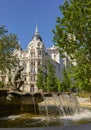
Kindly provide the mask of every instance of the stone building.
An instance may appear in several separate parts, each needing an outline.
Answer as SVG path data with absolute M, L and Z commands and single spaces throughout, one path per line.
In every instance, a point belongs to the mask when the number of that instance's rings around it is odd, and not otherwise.
M 16 50 L 15 49 L 14 54 L 19 60 L 19 65 L 25 66 L 24 67 L 24 69 L 22 73 L 22 78 L 26 79 L 25 82 L 24 86 L 21 88 L 25 91 L 26 91 L 30 92 L 32 87 L 34 92 L 35 90 L 35 93 L 38 89 L 36 85 L 36 83 L 38 72 L 39 67 L 42 67 L 44 72 L 47 73 L 47 63 L 49 59 L 54 66 L 55 70 L 55 74 L 61 81 L 62 79 L 62 72 L 63 68 L 66 63 L 66 59 L 63 59 L 60 54 L 59 52 L 59 48 L 53 45 L 54 46 L 48 49 L 46 49 L 42 39 L 40 35 L 39 34 L 37 26 L 35 32 L 34 36 L 33 36 L 31 41 L 30 41 L 26 50 L 21 50 L 23 49 Z

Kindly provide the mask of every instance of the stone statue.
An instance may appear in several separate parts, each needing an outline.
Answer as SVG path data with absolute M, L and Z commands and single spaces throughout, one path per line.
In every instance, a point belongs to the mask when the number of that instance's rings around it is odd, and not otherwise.
M 13 78 L 13 82 L 12 82 L 15 89 L 19 91 L 21 91 L 20 88 L 24 83 L 24 80 L 22 80 L 21 75 L 21 71 L 23 71 L 24 67 L 20 66 L 19 66 L 17 70 L 16 70 Z

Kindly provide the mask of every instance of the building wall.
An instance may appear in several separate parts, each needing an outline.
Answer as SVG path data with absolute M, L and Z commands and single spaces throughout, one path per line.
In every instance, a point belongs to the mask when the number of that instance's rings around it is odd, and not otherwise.
M 27 48 L 26 50 L 18 49 L 20 50 L 15 50 L 14 54 L 19 60 L 19 65 L 25 66 L 24 67 L 24 69 L 22 73 L 22 78 L 25 79 L 25 82 L 23 87 L 21 88 L 22 90 L 30 92 L 32 87 L 34 87 L 34 90 L 35 92 L 39 90 L 38 89 L 36 85 L 36 82 L 38 73 L 38 69 L 39 67 L 43 67 L 45 72 L 47 71 L 46 68 L 47 68 L 46 64 L 48 60 L 51 60 L 53 64 L 55 67 L 56 76 L 61 80 L 62 80 L 62 72 L 64 65 L 65 63 L 66 65 L 66 59 L 63 59 L 60 54 L 59 49 L 58 47 L 54 46 L 48 49 L 46 49 L 41 37 L 40 36 L 38 32 L 38 30 L 36 30 L 36 31 L 33 38 L 32 39 L 29 43 Z

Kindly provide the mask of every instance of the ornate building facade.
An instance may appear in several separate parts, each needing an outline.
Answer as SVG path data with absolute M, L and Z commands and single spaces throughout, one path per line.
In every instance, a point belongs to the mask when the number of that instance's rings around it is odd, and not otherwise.
M 60 54 L 59 49 L 59 48 L 53 45 L 54 46 L 48 49 L 46 49 L 42 39 L 40 35 L 39 34 L 37 26 L 35 32 L 35 33 L 31 41 L 30 41 L 26 50 L 21 50 L 23 49 L 16 50 L 15 49 L 14 54 L 19 60 L 19 65 L 25 66 L 24 67 L 24 69 L 22 73 L 22 78 L 26 79 L 23 87 L 21 88 L 25 91 L 29 91 L 27 92 L 31 91 L 31 87 L 32 89 L 33 87 L 35 92 L 39 90 L 38 89 L 36 85 L 36 83 L 38 72 L 39 67 L 42 67 L 45 74 L 46 72 L 47 74 L 47 63 L 49 59 L 53 65 L 55 69 L 55 73 L 56 77 L 60 79 L 61 82 L 62 80 L 62 71 L 64 67 L 65 64 L 66 66 L 66 59 L 63 59 Z
M 26 79 L 25 84 L 23 89 L 25 90 L 23 91 L 30 91 L 33 86 L 35 93 L 38 89 L 36 85 L 36 83 L 38 72 L 39 67 L 42 67 L 44 72 L 46 73 L 47 71 L 47 63 L 49 59 L 54 66 L 55 68 L 55 74 L 61 81 L 62 79 L 62 72 L 64 65 L 66 61 L 66 60 L 63 59 L 60 54 L 59 49 L 59 48 L 53 45 L 54 46 L 48 49 L 46 49 L 42 39 L 40 35 L 39 34 L 37 26 L 35 32 L 35 33 L 31 41 L 30 41 L 26 50 L 21 50 L 23 49 L 17 50 L 13 53 L 19 58 L 20 64 L 24 66 L 24 70 L 22 74 L 23 78 L 25 78 Z

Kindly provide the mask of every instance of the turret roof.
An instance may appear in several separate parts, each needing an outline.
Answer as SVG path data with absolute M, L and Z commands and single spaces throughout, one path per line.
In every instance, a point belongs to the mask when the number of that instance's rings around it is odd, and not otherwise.
M 35 34 L 34 35 L 32 39 L 33 40 L 40 40 L 42 43 L 42 40 L 41 36 L 40 36 L 38 31 L 38 27 L 36 26 Z

